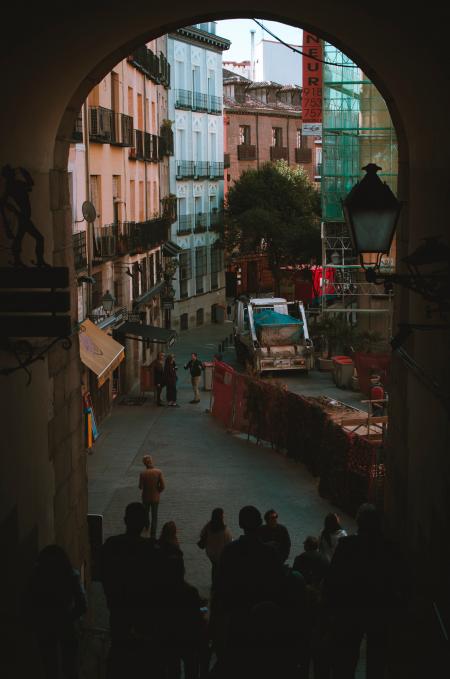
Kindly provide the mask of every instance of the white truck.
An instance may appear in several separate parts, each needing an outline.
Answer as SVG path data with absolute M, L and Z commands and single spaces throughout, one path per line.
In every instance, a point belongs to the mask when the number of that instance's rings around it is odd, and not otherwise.
M 265 372 L 281 370 L 298 370 L 307 371 L 314 366 L 313 346 L 309 336 L 307 321 L 303 303 L 297 301 L 298 318 L 289 315 L 287 299 L 272 297 L 264 298 L 250 298 L 242 296 L 236 300 L 235 309 L 234 342 L 238 360 L 245 363 L 254 371 L 260 375 Z

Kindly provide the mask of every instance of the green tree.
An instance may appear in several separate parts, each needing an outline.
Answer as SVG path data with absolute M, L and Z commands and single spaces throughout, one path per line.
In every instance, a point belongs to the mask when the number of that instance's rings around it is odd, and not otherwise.
M 285 161 L 264 164 L 260 169 L 245 171 L 229 190 L 225 215 L 225 243 L 228 251 L 241 255 L 262 252 L 267 253 L 269 266 L 275 281 L 276 293 L 279 293 L 281 273 L 280 267 L 289 264 L 308 264 L 312 257 L 320 258 L 321 247 L 320 232 L 320 195 L 302 168 L 291 168 Z

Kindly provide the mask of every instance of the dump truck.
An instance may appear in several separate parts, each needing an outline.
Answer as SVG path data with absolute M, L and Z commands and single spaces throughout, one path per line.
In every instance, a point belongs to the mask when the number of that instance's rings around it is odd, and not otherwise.
M 314 363 L 313 346 L 309 336 L 306 315 L 302 302 L 296 302 L 296 312 L 298 308 L 298 318 L 288 314 L 288 304 L 286 299 L 274 297 L 262 298 L 253 298 L 241 297 L 236 300 L 234 326 L 234 341 L 237 359 L 259 375 L 265 372 L 288 370 L 298 370 L 307 371 L 313 367 Z

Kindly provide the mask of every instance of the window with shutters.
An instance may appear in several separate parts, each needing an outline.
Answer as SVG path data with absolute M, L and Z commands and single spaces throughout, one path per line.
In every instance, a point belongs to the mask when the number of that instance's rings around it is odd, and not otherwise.
M 205 246 L 200 246 L 195 249 L 195 265 L 196 287 L 196 293 L 198 294 L 204 292 L 204 281 L 203 279 L 207 272 L 207 255 Z

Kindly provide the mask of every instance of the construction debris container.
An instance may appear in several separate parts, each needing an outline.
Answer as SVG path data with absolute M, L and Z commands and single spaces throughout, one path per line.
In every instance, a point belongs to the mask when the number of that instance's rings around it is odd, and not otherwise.
M 351 388 L 353 373 L 354 375 L 354 363 L 352 359 L 348 357 L 340 357 L 335 361 L 334 377 L 335 383 L 337 387 L 344 388 Z
M 206 391 L 211 391 L 212 389 L 213 372 L 214 368 L 214 362 L 203 362 L 204 369 L 203 372 L 203 389 Z

